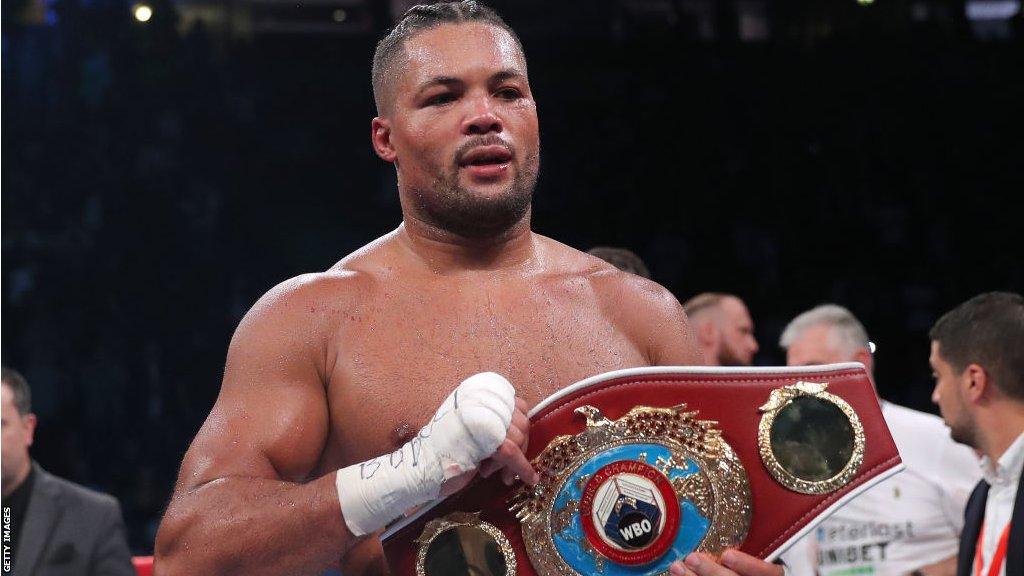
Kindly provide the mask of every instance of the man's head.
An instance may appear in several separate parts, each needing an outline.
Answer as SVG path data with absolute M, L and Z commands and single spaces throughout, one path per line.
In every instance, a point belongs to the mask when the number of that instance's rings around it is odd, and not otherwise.
M 25 479 L 31 467 L 31 460 L 27 451 L 32 444 L 36 422 L 36 416 L 31 413 L 31 395 L 26 380 L 16 371 L 3 366 L 2 371 L 2 386 L 0 386 L 0 420 L 2 420 L 2 462 L 0 466 L 2 470 L 2 491 L 5 496 L 12 491 Z
M 873 359 L 867 334 L 862 324 L 847 308 L 833 304 L 824 304 L 802 313 L 793 319 L 783 330 L 779 344 L 787 352 L 787 365 L 792 366 L 823 364 L 854 361 L 863 363 L 870 375 L 873 370 Z
M 702 293 L 690 299 L 683 305 L 703 352 L 706 362 L 710 365 L 735 366 L 750 366 L 759 347 L 754 335 L 754 325 L 746 306 L 741 299 L 734 295 L 719 293 Z
M 1024 411 L 1024 298 L 1017 293 L 993 292 L 976 296 L 947 313 L 938 320 L 929 333 L 931 344 L 930 362 L 936 382 L 932 396 L 949 428 L 954 440 L 976 448 L 982 448 L 979 434 L 980 414 L 996 405 L 1015 405 Z
M 649 279 L 651 278 L 649 270 L 641 258 L 631 250 L 617 247 L 598 246 L 590 249 L 587 253 L 599 258 L 621 270 L 627 272 Z
M 469 238 L 483 238 L 499 234 L 527 217 L 539 167 L 539 137 L 536 107 L 530 88 L 525 57 L 518 37 L 493 10 L 469 0 L 412 7 L 376 48 L 372 77 L 378 116 L 372 121 L 372 139 L 375 151 L 384 160 L 395 163 L 404 215 L 434 227 Z

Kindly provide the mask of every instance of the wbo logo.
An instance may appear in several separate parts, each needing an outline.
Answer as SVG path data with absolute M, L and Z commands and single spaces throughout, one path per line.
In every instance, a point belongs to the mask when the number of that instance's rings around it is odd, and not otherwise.
M 596 471 L 585 484 L 579 505 L 584 535 L 593 549 L 612 561 L 626 565 L 645 564 L 661 556 L 671 547 L 680 523 L 680 511 L 672 484 L 662 472 L 650 465 L 636 460 L 618 460 L 605 465 Z
M 624 549 L 640 549 L 649 544 L 660 530 L 661 508 L 654 493 L 654 486 L 638 477 L 621 474 L 614 477 L 598 489 L 604 496 L 598 496 L 601 503 L 596 511 L 597 520 L 603 527 L 605 536 Z

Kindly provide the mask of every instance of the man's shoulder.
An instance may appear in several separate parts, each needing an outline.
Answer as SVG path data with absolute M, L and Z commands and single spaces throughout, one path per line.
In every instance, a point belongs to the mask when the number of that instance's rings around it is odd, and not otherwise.
M 689 332 L 686 316 L 680 303 L 668 289 L 653 281 L 618 269 L 599 258 L 559 245 L 558 249 L 564 254 L 563 267 L 560 278 L 567 294 L 586 294 L 593 300 L 587 303 L 620 329 L 645 353 L 648 363 L 664 365 L 680 365 L 699 364 L 701 360 L 699 351 Z M 581 283 L 588 289 L 578 290 Z
M 279 305 L 304 304 L 327 298 L 336 303 L 357 298 L 372 290 L 387 267 L 385 254 L 393 242 L 394 233 L 390 233 L 375 240 L 346 256 L 325 271 L 306 273 L 289 278 L 270 289 L 262 299 Z
M 305 273 L 290 278 L 278 284 L 266 292 L 254 305 L 252 309 L 264 313 L 274 311 L 283 312 L 308 310 L 313 312 L 326 310 L 329 304 L 332 308 L 357 301 L 371 289 L 375 282 L 371 275 L 361 271 L 337 266 L 322 272 Z
M 653 298 L 655 302 L 668 298 L 675 302 L 674 298 L 669 291 L 655 281 L 620 270 L 611 264 L 599 258 L 543 236 L 538 235 L 557 264 L 551 268 L 551 272 L 561 277 L 587 280 L 599 296 L 608 296 L 618 298 L 624 296 L 649 299 Z
M 883 414 L 890 428 L 897 427 L 901 429 L 935 431 L 946 428 L 941 418 L 933 414 L 913 409 L 890 402 L 886 401 L 883 408 Z
M 883 406 L 883 415 L 895 441 L 901 450 L 930 453 L 934 452 L 941 445 L 954 443 L 950 437 L 948 429 L 939 416 L 902 406 L 886 401 Z
M 951 437 L 948 428 L 939 416 L 886 402 L 883 411 L 883 415 L 904 460 L 908 467 L 929 473 L 934 472 L 941 475 L 956 473 L 972 478 L 979 473 L 977 458 L 968 447 L 957 443 Z

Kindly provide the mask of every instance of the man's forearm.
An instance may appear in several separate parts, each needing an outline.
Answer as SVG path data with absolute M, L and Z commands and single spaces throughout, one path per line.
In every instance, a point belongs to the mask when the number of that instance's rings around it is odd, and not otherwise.
M 341 513 L 334 481 L 335 474 L 331 473 L 310 483 L 300 484 L 274 480 L 245 478 L 224 478 L 176 495 L 168 509 L 157 536 L 155 569 L 158 575 L 196 574 L 245 575 L 317 574 L 336 562 L 357 540 L 347 529 Z

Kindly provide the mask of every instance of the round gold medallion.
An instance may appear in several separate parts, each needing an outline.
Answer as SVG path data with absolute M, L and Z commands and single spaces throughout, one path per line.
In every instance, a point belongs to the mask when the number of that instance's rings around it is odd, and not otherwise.
M 495 526 L 479 519 L 479 514 L 456 512 L 445 517 L 429 522 L 416 542 L 419 546 L 416 567 L 417 576 L 514 576 L 516 572 L 516 560 L 514 550 L 505 535 Z
M 864 430 L 856 413 L 844 399 L 825 391 L 827 384 L 798 382 L 794 385 L 774 390 L 766 404 L 760 407 L 762 414 L 758 431 L 758 442 L 761 459 L 773 478 L 788 489 L 805 494 L 824 494 L 841 488 L 852 480 L 863 461 L 865 441 Z

